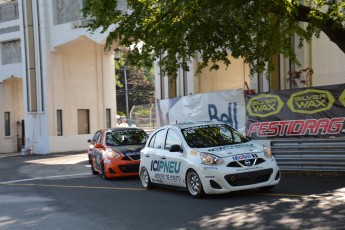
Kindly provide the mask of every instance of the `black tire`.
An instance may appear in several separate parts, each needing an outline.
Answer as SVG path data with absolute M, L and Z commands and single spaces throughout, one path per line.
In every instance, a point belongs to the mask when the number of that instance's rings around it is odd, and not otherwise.
M 93 175 L 99 175 L 99 172 L 94 170 L 94 168 L 92 164 L 91 165 L 91 171 Z
M 262 191 L 271 191 L 275 186 L 274 184 L 273 186 L 268 186 L 258 188 Z
M 142 167 L 140 171 L 140 179 L 144 188 L 149 189 L 153 188 L 154 187 L 150 179 L 149 173 L 147 169 L 144 167 Z
M 103 162 L 101 166 L 102 168 L 102 175 L 101 175 L 104 180 L 108 180 L 109 179 L 106 174 Z
M 192 169 L 188 171 L 186 178 L 186 182 L 187 188 L 190 194 L 195 198 L 200 198 L 204 196 L 205 195 L 202 184 L 200 178 L 196 172 Z

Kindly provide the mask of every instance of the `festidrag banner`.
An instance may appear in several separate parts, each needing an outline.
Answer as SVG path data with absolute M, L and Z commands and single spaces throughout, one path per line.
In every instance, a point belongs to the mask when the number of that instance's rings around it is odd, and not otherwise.
M 320 137 L 341 136 L 345 136 L 345 129 L 344 125 L 345 117 L 345 84 L 334 85 L 318 87 L 302 88 L 292 90 L 276 91 L 264 94 L 246 95 L 247 109 L 247 126 L 246 131 L 248 136 L 254 139 L 288 137 Z
M 159 100 L 157 102 L 157 110 L 160 126 L 175 123 L 179 123 L 191 121 L 222 121 L 229 124 L 234 128 L 241 132 L 245 132 L 245 117 L 246 115 L 245 102 L 243 90 L 233 90 L 229 91 L 224 91 L 204 93 L 176 98 Z

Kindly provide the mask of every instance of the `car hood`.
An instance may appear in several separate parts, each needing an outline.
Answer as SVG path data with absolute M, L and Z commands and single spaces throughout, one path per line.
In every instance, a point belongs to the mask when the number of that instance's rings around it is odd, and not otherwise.
M 261 152 L 263 152 L 263 145 L 252 142 L 245 142 L 247 143 L 238 144 L 228 145 L 213 147 L 203 148 L 199 148 L 195 149 L 196 151 L 201 152 L 205 152 L 210 153 L 216 155 L 220 157 L 227 157 L 236 155 L 241 154 L 253 154 Z
M 126 153 L 135 153 L 139 155 L 140 154 L 140 150 L 145 146 L 143 145 L 125 145 L 121 146 L 112 146 L 111 148 L 117 151 L 122 153 L 122 154 L 126 155 Z

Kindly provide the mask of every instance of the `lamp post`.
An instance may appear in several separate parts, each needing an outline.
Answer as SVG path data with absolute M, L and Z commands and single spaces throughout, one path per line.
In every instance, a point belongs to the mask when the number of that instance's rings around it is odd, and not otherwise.
M 128 70 L 127 62 L 126 62 L 123 68 L 124 72 L 125 91 L 125 95 L 126 111 L 126 119 L 130 118 L 129 117 L 129 111 L 128 100 L 128 96 L 127 79 L 127 68 Z M 114 58 L 117 62 L 118 61 L 120 60 L 122 55 L 122 51 L 118 48 L 114 50 Z

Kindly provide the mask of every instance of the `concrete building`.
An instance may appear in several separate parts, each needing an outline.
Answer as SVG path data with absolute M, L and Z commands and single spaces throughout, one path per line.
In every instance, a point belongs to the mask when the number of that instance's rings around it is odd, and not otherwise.
M 91 33 L 80 27 L 86 23 L 81 14 L 83 0 L 24 0 L 12 1 L 0 0 L 0 140 L 0 153 L 6 153 L 20 151 L 23 146 L 32 147 L 35 154 L 44 154 L 57 152 L 83 150 L 87 150 L 87 140 L 97 129 L 115 126 L 116 108 L 113 52 L 104 51 L 104 44 L 107 34 Z

